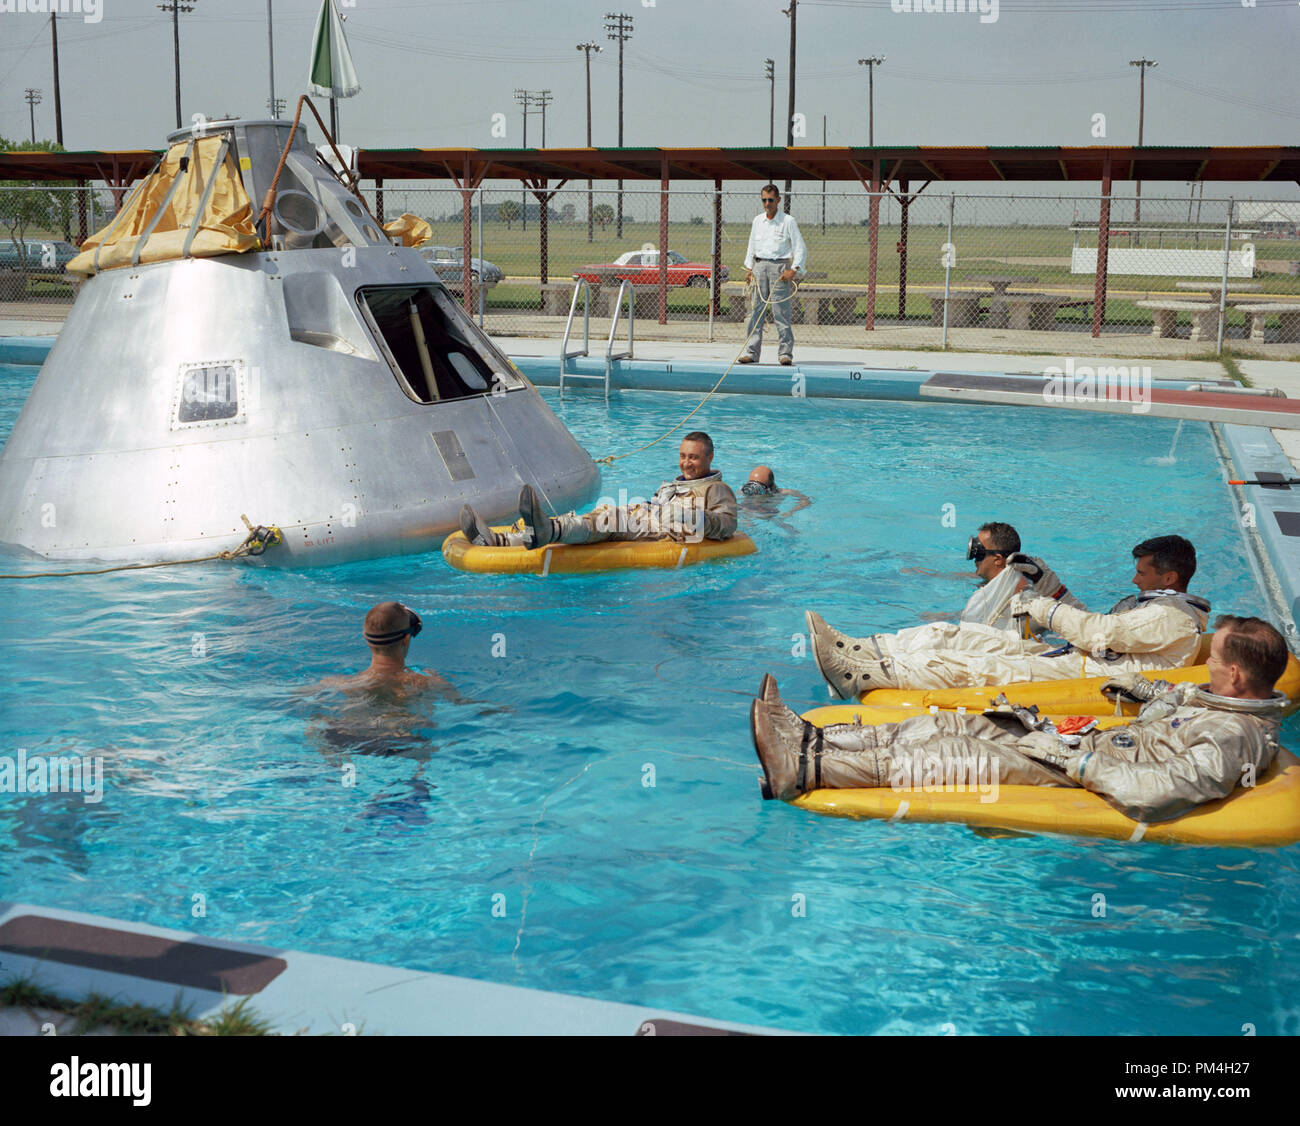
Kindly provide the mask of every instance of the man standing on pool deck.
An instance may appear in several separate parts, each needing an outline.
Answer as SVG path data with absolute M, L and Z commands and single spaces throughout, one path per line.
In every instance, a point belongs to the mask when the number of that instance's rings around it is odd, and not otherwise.
M 1075 736 L 1062 736 L 1033 712 L 999 700 L 997 717 L 942 712 L 879 725 L 837 724 L 818 729 L 782 704 L 772 676 L 766 676 L 751 710 L 751 733 L 764 774 L 763 797 L 788 800 L 815 788 L 918 788 L 956 784 L 980 772 L 1001 784 L 1082 787 L 1098 794 L 1128 817 L 1145 823 L 1171 819 L 1198 805 L 1230 795 L 1238 785 L 1253 786 L 1278 754 L 1278 728 L 1287 699 L 1273 688 L 1289 662 L 1282 634 L 1259 618 L 1219 617 L 1208 662 L 1209 684 L 1172 684 L 1129 672 L 1108 680 L 1101 690 L 1106 696 L 1144 703 L 1132 724 Z
M 684 437 L 679 448 L 680 477 L 662 484 L 648 503 L 622 507 L 603 505 L 581 517 L 573 512 L 555 517 L 547 516 L 532 485 L 523 486 L 518 504 L 525 529 L 502 534 L 492 530 L 467 503 L 461 510 L 461 528 L 470 543 L 482 546 L 523 546 L 531 549 L 552 544 L 583 544 L 610 541 L 672 539 L 681 542 L 699 542 L 703 539 L 726 540 L 735 534 L 737 527 L 737 499 L 711 464 L 714 450 L 711 438 L 704 432 L 691 432 Z
M 806 258 L 806 246 L 793 216 L 779 212 L 780 191 L 770 182 L 760 191 L 764 212 L 753 220 L 745 259 L 746 283 L 755 282 L 745 348 L 738 358 L 739 363 L 752 363 L 758 360 L 761 350 L 765 314 L 770 302 L 778 336 L 778 360 L 783 365 L 791 365 L 794 342 L 790 316 L 791 280 L 804 269 Z

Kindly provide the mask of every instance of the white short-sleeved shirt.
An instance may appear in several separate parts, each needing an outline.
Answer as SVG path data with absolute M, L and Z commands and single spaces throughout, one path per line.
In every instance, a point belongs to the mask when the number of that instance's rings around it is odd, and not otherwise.
M 765 212 L 758 215 L 753 221 L 744 264 L 747 269 L 752 269 L 756 258 L 774 259 L 778 260 L 791 259 L 791 268 L 802 271 L 806 260 L 806 247 L 796 221 L 792 215 L 779 211 L 774 219 L 768 220 Z

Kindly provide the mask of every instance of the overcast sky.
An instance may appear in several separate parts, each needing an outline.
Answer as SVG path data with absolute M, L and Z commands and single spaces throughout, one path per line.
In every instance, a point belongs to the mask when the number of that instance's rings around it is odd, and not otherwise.
M 995 13 L 897 12 L 905 0 L 803 0 L 798 5 L 798 111 L 807 122 L 806 144 L 821 144 L 823 114 L 830 145 L 867 143 L 865 56 L 884 55 L 874 83 L 877 144 L 1134 144 L 1137 139 L 1138 70 L 1128 60 L 1146 56 L 1160 64 L 1146 73 L 1146 144 L 1296 144 L 1300 126 L 1295 76 L 1300 52 L 1300 3 L 1281 0 L 999 0 Z M 512 146 L 522 144 L 522 124 L 514 89 L 551 90 L 546 126 L 549 146 L 576 146 L 585 143 L 584 57 L 575 45 L 593 39 L 605 49 L 592 57 L 593 144 L 617 144 L 617 44 L 606 37 L 605 12 L 624 11 L 635 21 L 625 55 L 625 144 L 630 145 L 767 145 L 769 92 L 762 61 L 775 59 L 778 145 L 783 138 L 790 47 L 784 0 L 339 0 L 363 93 L 339 104 L 343 141 L 364 147 Z M 58 19 L 65 146 L 70 149 L 158 148 L 174 125 L 172 22 L 151 0 L 98 0 L 98 23 L 71 13 Z M 195 10 L 180 16 L 183 114 L 265 116 L 268 93 L 267 0 L 190 0 Z M 0 0 L 0 135 L 20 140 L 30 134 L 25 88 L 43 91 L 35 122 L 38 139 L 55 136 L 49 16 L 7 8 L 45 7 L 51 0 Z M 276 95 L 290 99 L 305 91 L 311 37 L 321 0 L 273 0 Z M 492 137 L 494 113 L 506 114 L 507 137 Z M 527 126 L 530 147 L 541 144 L 540 117 Z M 1105 138 L 1093 136 L 1095 114 L 1105 114 Z M 1296 186 L 1276 185 L 1275 195 L 1296 196 Z

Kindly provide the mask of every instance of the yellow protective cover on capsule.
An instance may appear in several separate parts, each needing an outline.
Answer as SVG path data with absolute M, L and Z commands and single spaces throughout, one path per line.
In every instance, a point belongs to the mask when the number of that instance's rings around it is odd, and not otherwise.
M 1079 788 L 1000 785 L 991 801 L 991 790 L 981 794 L 974 785 L 964 792 L 889 788 L 813 790 L 797 797 L 791 804 L 820 813 L 863 819 L 926 822 L 955 822 L 977 827 L 1028 832 L 1045 832 L 1120 840 L 1228 846 L 1282 846 L 1300 841 L 1300 759 L 1283 748 L 1253 789 L 1238 789 L 1227 798 L 1205 803 L 1169 822 L 1141 823 L 1126 817 L 1098 795 Z M 928 710 L 917 706 L 872 707 L 859 704 L 816 708 L 802 717 L 819 726 L 854 722 L 858 716 L 863 724 L 895 723 Z M 1097 716 L 1101 728 L 1126 724 L 1125 717 Z
M 444 540 L 442 551 L 445 561 L 456 569 L 472 573 L 533 574 L 573 573 L 646 568 L 677 568 L 712 559 L 753 554 L 758 550 L 749 536 L 740 533 L 725 541 L 707 540 L 685 544 L 672 540 L 609 541 L 583 545 L 552 544 L 541 548 L 479 546 L 471 544 L 459 530 Z M 497 532 L 517 530 L 510 527 L 496 527 Z
M 1005 693 L 1013 703 L 1036 707 L 1045 714 L 1114 714 L 1115 706 L 1101 694 L 1100 688 L 1107 678 L 1093 677 L 1067 680 L 1025 682 L 951 689 L 875 689 L 860 696 L 861 703 L 876 706 L 938 707 L 944 711 L 964 707 L 972 711 L 983 711 L 998 694 Z M 1172 669 L 1148 670 L 1142 674 L 1149 680 L 1163 679 L 1172 683 L 1208 683 L 1209 669 L 1204 663 Z M 1283 715 L 1290 715 L 1300 707 L 1300 663 L 1294 655 L 1289 655 L 1286 670 L 1275 686 L 1289 699 Z M 1122 715 L 1136 715 L 1141 705 L 1126 701 L 1122 706 Z M 1202 653 L 1208 652 L 1208 634 L 1202 643 Z

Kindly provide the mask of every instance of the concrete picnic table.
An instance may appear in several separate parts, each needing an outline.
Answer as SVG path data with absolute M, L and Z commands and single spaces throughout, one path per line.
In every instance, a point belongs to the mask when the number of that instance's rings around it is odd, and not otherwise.
M 1218 302 L 1224 288 L 1222 283 L 1195 281 L 1178 281 L 1174 283 L 1177 289 L 1194 291 L 1208 294 L 1210 300 Z M 1263 287 L 1261 283 L 1241 283 L 1229 282 L 1227 289 L 1242 292 L 1259 292 Z M 1243 298 L 1239 299 L 1227 297 L 1224 302 L 1226 307 L 1255 300 L 1251 298 Z
M 963 275 L 963 281 L 971 283 L 982 283 L 990 285 L 993 291 L 993 296 L 989 309 L 988 326 L 993 327 L 1008 327 L 1008 312 L 1005 300 L 1008 289 L 1013 285 L 1032 285 L 1038 282 L 1038 276 L 978 274 L 976 275 Z

